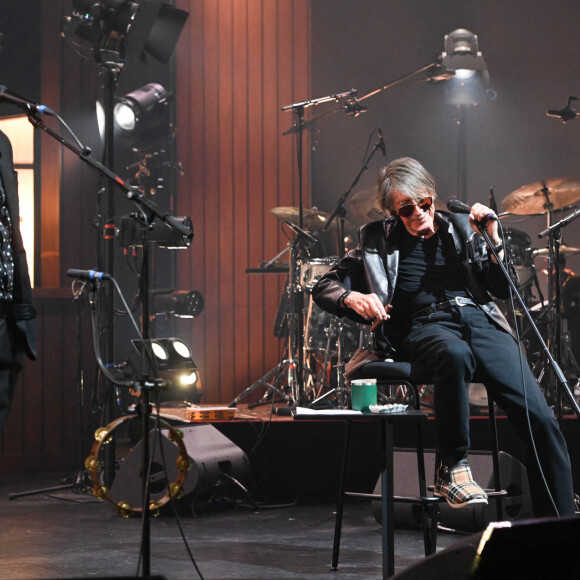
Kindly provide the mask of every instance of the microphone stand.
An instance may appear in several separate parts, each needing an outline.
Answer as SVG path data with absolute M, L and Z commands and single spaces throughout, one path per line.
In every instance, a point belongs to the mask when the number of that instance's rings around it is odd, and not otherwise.
M 363 173 L 368 170 L 368 165 L 374 155 L 381 146 L 380 137 L 379 139 L 366 159 L 365 159 L 356 176 L 346 192 L 340 197 L 333 211 L 326 222 L 323 228 L 323 231 L 327 231 L 335 217 L 337 220 L 337 240 L 339 259 L 344 255 L 345 248 L 344 245 L 344 225 L 347 213 L 343 205 L 360 179 Z
M 28 115 L 29 120 L 34 127 L 41 129 L 106 178 L 109 185 L 114 186 L 125 194 L 128 199 L 135 202 L 150 214 L 166 223 L 179 234 L 191 239 L 193 235 L 193 231 L 167 212 L 163 212 L 152 202 L 136 189 L 130 186 L 116 174 L 105 166 L 91 157 L 91 150 L 87 147 L 76 147 L 44 124 L 34 111 Z M 149 389 L 155 386 L 155 383 L 143 376 L 141 382 L 142 404 L 142 419 L 143 483 L 143 515 L 142 540 L 143 577 L 150 577 L 150 540 L 149 483 L 146 476 L 146 466 L 149 461 L 149 426 L 150 416 Z M 144 359 L 148 356 L 149 320 L 147 290 L 143 295 L 143 318 L 142 327 L 143 344 L 142 353 L 144 370 L 147 366 Z M 145 274 L 142 278 L 147 279 L 147 264 L 148 256 L 146 248 L 148 242 L 144 241 L 144 262 Z M 104 372 L 104 376 L 112 382 L 115 382 L 109 373 Z M 103 371 L 107 368 L 102 366 Z M 107 293 L 106 298 L 111 294 Z M 91 303 L 94 304 L 94 298 Z
M 566 394 L 578 418 L 580 418 L 580 408 L 569 387 L 567 380 L 565 376 L 546 345 L 522 297 L 519 293 L 517 286 L 511 278 L 503 262 L 499 257 L 489 236 L 483 224 L 478 224 L 478 228 L 488 247 L 491 251 L 509 284 L 513 294 L 516 298 L 545 355 L 546 355 L 548 362 L 551 366 L 556 377 L 559 385 Z
M 105 177 L 119 190 L 125 194 L 127 199 L 136 203 L 144 208 L 157 218 L 168 224 L 174 230 L 180 234 L 190 239 L 194 236 L 191 229 L 178 220 L 168 212 L 160 210 L 155 203 L 144 197 L 142 193 L 128 184 L 116 174 L 98 161 L 91 157 L 91 152 L 90 148 L 86 147 L 79 149 L 48 127 L 32 112 L 28 117 L 33 126 L 41 129 L 75 154 L 80 159 Z
M 337 95 L 331 95 L 315 99 L 308 100 L 282 107 L 282 111 L 293 111 L 295 119 L 294 126 L 297 133 L 297 160 L 298 182 L 299 229 L 304 230 L 303 219 L 303 142 L 304 120 L 304 111 L 307 107 L 320 104 L 331 101 L 336 101 L 356 93 L 353 88 L 350 92 Z M 297 353 L 289 353 L 288 358 L 291 359 L 297 354 L 296 384 L 297 384 L 296 395 L 296 403 L 300 404 L 304 397 L 304 383 L 303 379 L 304 369 L 304 361 L 303 352 L 304 348 L 303 325 L 302 317 L 299 315 L 299 321 L 295 328 L 296 336 Z M 303 297 L 296 295 L 297 302 L 296 309 L 301 313 L 303 309 Z M 289 341 L 290 346 L 293 341 Z

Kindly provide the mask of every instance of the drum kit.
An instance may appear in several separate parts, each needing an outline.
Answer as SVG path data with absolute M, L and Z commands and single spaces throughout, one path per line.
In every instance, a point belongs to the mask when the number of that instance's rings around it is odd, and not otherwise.
M 317 281 L 338 262 L 338 255 L 320 255 L 319 237 L 328 227 L 329 214 L 314 208 L 302 209 L 302 231 L 300 224 L 299 209 L 294 207 L 275 207 L 270 210 L 273 215 L 291 228 L 296 237 L 283 252 L 257 269 L 248 269 L 247 273 L 286 272 L 288 277 L 275 325 L 275 336 L 285 339 L 284 361 L 241 394 L 235 402 L 259 385 L 271 387 L 258 404 L 269 402 L 272 396 L 283 395 L 288 403 L 312 406 L 319 404 L 345 407 L 348 403 L 343 377 L 344 364 L 359 347 L 372 344 L 372 336 L 366 326 L 333 316 L 319 308 L 313 301 L 312 291 Z M 514 191 L 503 200 L 500 218 L 512 215 L 531 216 L 546 214 L 548 222 L 548 245 L 544 248 L 534 248 L 530 237 L 526 232 L 510 227 L 503 227 L 504 244 L 512 272 L 516 274 L 518 290 L 537 324 L 550 351 L 555 347 L 558 361 L 562 361 L 566 375 L 577 381 L 580 377 L 578 361 L 580 357 L 580 277 L 564 267 L 566 257 L 580 254 L 580 248 L 560 244 L 559 229 L 553 225 L 554 212 L 570 208 L 580 200 L 580 180 L 555 179 L 530 184 Z M 554 394 L 544 353 L 538 349 L 526 320 L 515 308 L 512 321 L 519 328 L 523 349 L 548 399 L 553 399 Z M 376 205 L 374 187 L 354 193 L 347 202 L 348 219 L 354 228 L 386 216 Z M 535 263 L 539 259 L 545 259 L 549 294 L 547 301 L 542 294 Z M 291 252 L 289 263 L 279 267 L 278 260 L 287 251 Z M 562 321 L 568 322 L 568 329 L 563 329 Z
M 566 258 L 580 254 L 580 248 L 561 244 L 561 230 L 580 215 L 580 211 L 576 211 L 554 224 L 554 211 L 571 209 L 580 198 L 580 180 L 568 178 L 559 178 L 533 183 L 515 190 L 504 199 L 501 204 L 507 215 L 547 215 L 547 228 L 538 237 L 548 236 L 548 246 L 538 249 L 532 248 L 529 236 L 517 230 L 504 229 L 505 245 L 512 266 L 517 273 L 519 290 L 546 345 L 568 381 L 574 382 L 574 394 L 580 395 L 580 322 L 578 305 L 580 301 L 580 277 L 566 267 Z M 562 402 L 555 375 L 551 372 L 544 352 L 526 319 L 515 312 L 516 322 L 521 325 L 520 333 L 522 348 L 526 351 L 529 363 L 549 403 L 557 406 L 559 416 Z M 543 270 L 547 275 L 548 298 L 544 300 L 538 281 L 534 259 L 544 259 L 547 265 Z M 539 301 L 534 304 L 532 286 L 536 288 Z

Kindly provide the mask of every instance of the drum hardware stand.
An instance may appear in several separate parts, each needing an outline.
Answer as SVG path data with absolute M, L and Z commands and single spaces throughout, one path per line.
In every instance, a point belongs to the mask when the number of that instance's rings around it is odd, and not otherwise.
M 319 403 L 326 400 L 332 396 L 336 396 L 337 406 L 340 409 L 347 409 L 349 405 L 349 394 L 348 390 L 345 386 L 344 371 L 345 367 L 345 363 L 343 355 L 343 337 L 344 323 L 340 319 L 336 322 L 337 326 L 337 362 L 335 366 L 337 381 L 337 386 L 316 399 L 310 403 L 309 407 L 313 407 Z M 327 341 L 327 353 L 329 349 L 332 334 L 330 331 Z
M 326 380 L 331 362 L 331 342 L 333 334 L 333 322 L 331 319 L 330 327 L 325 330 L 326 334 L 326 344 L 324 349 L 317 349 L 314 347 L 305 347 L 306 354 L 305 355 L 305 368 L 310 374 L 310 379 L 305 382 L 305 397 L 310 401 L 309 406 L 314 405 L 313 401 L 315 402 L 319 400 L 320 395 L 323 390 L 330 390 L 332 385 Z M 322 361 L 316 358 L 316 352 L 322 350 L 323 354 Z M 313 370 L 311 365 L 312 357 L 314 357 L 315 363 L 313 363 L 321 368 Z M 308 346 L 308 335 L 305 342 Z
M 309 373 L 309 378 L 305 380 L 305 399 L 308 400 L 317 398 L 322 389 L 331 387 L 325 378 L 329 362 L 330 345 L 332 333 L 332 328 L 325 329 L 326 335 L 326 346 L 323 350 L 324 356 L 321 364 L 316 358 L 316 352 L 320 350 L 312 346 L 310 342 L 312 338 L 310 332 L 312 321 L 312 315 L 313 301 L 311 296 L 305 325 L 304 347 L 305 371 Z M 312 370 L 311 364 L 313 356 L 315 359 L 315 363 L 321 367 L 321 371 Z M 333 323 L 331 319 L 331 328 Z
M 555 375 L 562 390 L 567 395 L 574 410 L 578 418 L 580 418 L 580 408 L 568 385 L 566 378 L 543 339 L 525 303 L 509 273 L 503 261 L 500 259 L 491 239 L 482 223 L 479 227 L 480 233 L 485 240 L 489 250 L 495 258 L 503 273 L 512 291 L 513 295 L 519 304 L 539 342 Z
M 276 256 L 270 263 L 289 250 L 290 254 L 289 262 L 288 283 L 286 289 L 290 305 L 288 314 L 286 358 L 274 368 L 260 378 L 232 400 L 228 406 L 232 408 L 236 407 L 238 403 L 257 388 L 262 386 L 279 395 L 286 401 L 290 410 L 300 400 L 301 392 L 298 379 L 299 368 L 299 361 L 295 357 L 298 352 L 296 344 L 298 325 L 298 312 L 301 312 L 301 307 L 298 303 L 299 286 L 296 281 L 298 270 L 298 247 L 301 239 L 298 237 L 288 244 L 288 248 Z M 286 371 L 289 393 L 285 393 L 277 387 L 278 378 Z M 269 381 L 274 377 L 274 382 Z
M 548 278 L 549 304 L 553 306 L 553 324 L 549 327 L 552 332 L 548 332 L 548 337 L 553 339 L 553 346 L 554 358 L 560 361 L 561 353 L 562 332 L 561 325 L 561 271 L 560 267 L 561 259 L 560 251 L 561 239 L 561 229 L 566 226 L 580 216 L 580 210 L 575 211 L 555 224 L 551 224 L 553 205 L 548 201 L 545 206 L 548 210 L 548 227 L 537 235 L 540 239 L 548 235 Z M 580 418 L 578 404 L 569 388 L 566 380 L 562 381 L 558 376 L 555 368 L 553 368 L 556 378 L 556 412 L 561 427 L 563 422 L 562 403 L 562 395 L 564 391 L 569 399 L 576 414 Z M 572 352 L 566 352 L 567 360 L 570 361 L 570 354 L 575 362 Z

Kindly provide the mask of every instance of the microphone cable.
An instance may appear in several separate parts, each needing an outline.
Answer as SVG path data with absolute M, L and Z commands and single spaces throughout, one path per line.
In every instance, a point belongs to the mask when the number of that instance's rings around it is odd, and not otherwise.
M 520 370 L 520 378 L 529 437 L 531 449 L 542 481 L 555 513 L 556 518 L 560 515 L 545 476 L 539 457 L 535 441 L 531 424 L 526 385 L 524 377 L 524 364 L 528 364 L 524 357 L 521 347 L 521 339 L 516 317 L 516 311 L 513 291 L 511 285 L 509 287 L 509 302 L 510 308 L 514 321 L 514 330 L 516 342 L 518 346 Z M 502 263 L 508 276 L 510 275 L 511 261 L 508 257 L 508 247 L 506 244 L 506 239 L 501 221 L 498 219 L 498 227 L 504 251 L 504 255 Z

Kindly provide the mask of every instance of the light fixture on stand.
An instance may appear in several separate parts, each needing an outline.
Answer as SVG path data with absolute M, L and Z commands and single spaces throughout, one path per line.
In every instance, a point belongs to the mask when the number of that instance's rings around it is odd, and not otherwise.
M 85 57 L 92 57 L 101 67 L 103 73 L 104 147 L 102 158 L 102 167 L 111 172 L 115 164 L 114 139 L 114 118 L 115 94 L 120 73 L 126 63 L 150 53 L 157 58 L 169 59 L 187 18 L 187 13 L 157 1 L 103 0 L 96 2 L 88 0 L 73 0 L 73 14 L 69 17 L 65 17 L 61 24 L 61 34 L 77 53 Z M 115 248 L 107 231 L 115 217 L 114 188 L 121 186 L 130 199 L 145 208 L 141 211 L 148 222 L 153 222 L 156 218 L 168 223 L 187 238 L 190 233 L 167 212 L 162 213 L 138 190 L 125 191 L 128 185 L 117 175 L 115 181 L 107 179 L 103 193 L 99 196 L 100 204 L 98 211 L 102 247 L 99 253 L 102 263 L 97 265 L 99 270 L 108 273 L 114 280 L 115 270 Z M 113 290 L 106 284 L 103 290 L 103 308 L 104 314 L 100 336 L 104 349 L 105 368 L 115 360 L 115 310 Z M 149 278 L 148 267 L 148 244 L 143 243 L 143 265 L 139 280 L 142 299 L 141 333 L 146 341 L 150 335 L 150 317 L 147 303 Z M 148 509 L 143 509 L 143 515 L 141 559 L 143 576 L 147 578 L 150 574 L 150 526 Z M 143 389 L 142 397 L 143 470 L 150 461 L 149 444 L 149 397 L 148 387 Z M 105 485 L 110 486 L 114 475 L 115 453 L 112 445 L 107 448 L 103 478 Z M 107 395 L 103 416 L 107 425 L 114 418 L 114 396 Z M 142 490 L 144 507 L 149 504 L 149 490 L 144 477 Z M 113 390 L 113 384 L 108 384 L 108 389 Z M 167 27 L 168 18 L 172 25 Z
M 479 72 L 486 71 L 487 67 L 482 54 L 479 50 L 478 37 L 467 29 L 457 29 L 444 36 L 444 50 L 441 54 L 441 63 L 448 71 L 454 71 L 456 77 L 462 79 L 468 78 Z
M 123 62 L 142 57 L 146 53 L 167 65 L 170 59 L 189 13 L 165 3 L 152 0 L 145 1 L 123 0 L 73 0 L 71 16 L 64 17 L 61 22 L 61 34 L 77 53 L 88 58 L 94 58 L 97 62 L 104 63 L 111 59 L 116 60 L 120 57 Z
M 180 338 L 156 338 L 148 341 L 153 359 L 149 362 L 154 368 L 154 373 L 163 383 L 163 387 L 156 392 L 156 402 L 162 403 L 172 401 L 186 401 L 192 404 L 199 403 L 202 395 L 202 386 L 198 368 L 192 358 L 191 348 Z M 142 350 L 143 346 L 141 340 L 132 340 L 133 351 L 129 356 L 125 364 L 125 372 L 131 376 L 137 376 L 144 371 L 139 367 L 143 364 Z
M 152 306 L 151 311 L 156 316 L 174 316 L 180 318 L 195 318 L 203 311 L 204 305 L 204 300 L 202 294 L 195 290 L 189 291 L 175 291 L 171 292 L 159 291 L 154 291 L 152 298 Z
M 486 97 L 489 86 L 489 76 L 483 54 L 479 49 L 478 36 L 466 29 L 456 29 L 444 37 L 444 50 L 441 54 L 441 64 L 445 69 L 454 73 L 445 85 L 447 102 L 452 105 L 458 107 L 459 117 L 458 122 L 459 128 L 457 158 L 457 174 L 456 195 L 462 202 L 467 202 L 467 109 L 480 104 Z
M 168 92 L 161 84 L 151 82 L 133 91 L 118 99 L 114 108 L 114 117 L 115 125 L 124 132 L 139 136 L 154 134 L 161 130 L 164 134 L 169 127 Z
M 173 133 L 173 129 L 170 119 L 169 100 L 170 94 L 162 84 L 151 82 L 120 97 L 115 97 L 115 102 L 113 110 L 114 128 L 115 139 L 123 138 L 128 140 L 136 152 L 162 152 L 166 147 L 169 139 Z M 101 100 L 97 100 L 96 105 L 97 122 L 100 136 L 104 139 L 105 123 L 105 110 Z
M 116 220 L 115 235 L 121 246 L 125 248 L 132 247 L 142 247 L 145 242 L 154 243 L 158 247 L 171 250 L 178 249 L 188 249 L 192 242 L 194 236 L 193 225 L 190 216 L 176 216 L 175 219 L 188 233 L 184 235 L 180 232 L 175 231 L 172 227 L 165 223 L 156 221 L 149 225 L 144 223 L 143 215 L 139 214 L 131 214 L 122 216 Z
M 121 67 L 125 57 L 125 41 L 139 8 L 139 3 L 131 0 L 102 0 L 98 3 L 91 0 L 72 0 L 72 15 L 64 18 L 61 22 L 61 34 L 78 53 L 88 58 L 92 58 L 99 63 L 108 66 L 114 63 L 115 70 Z

